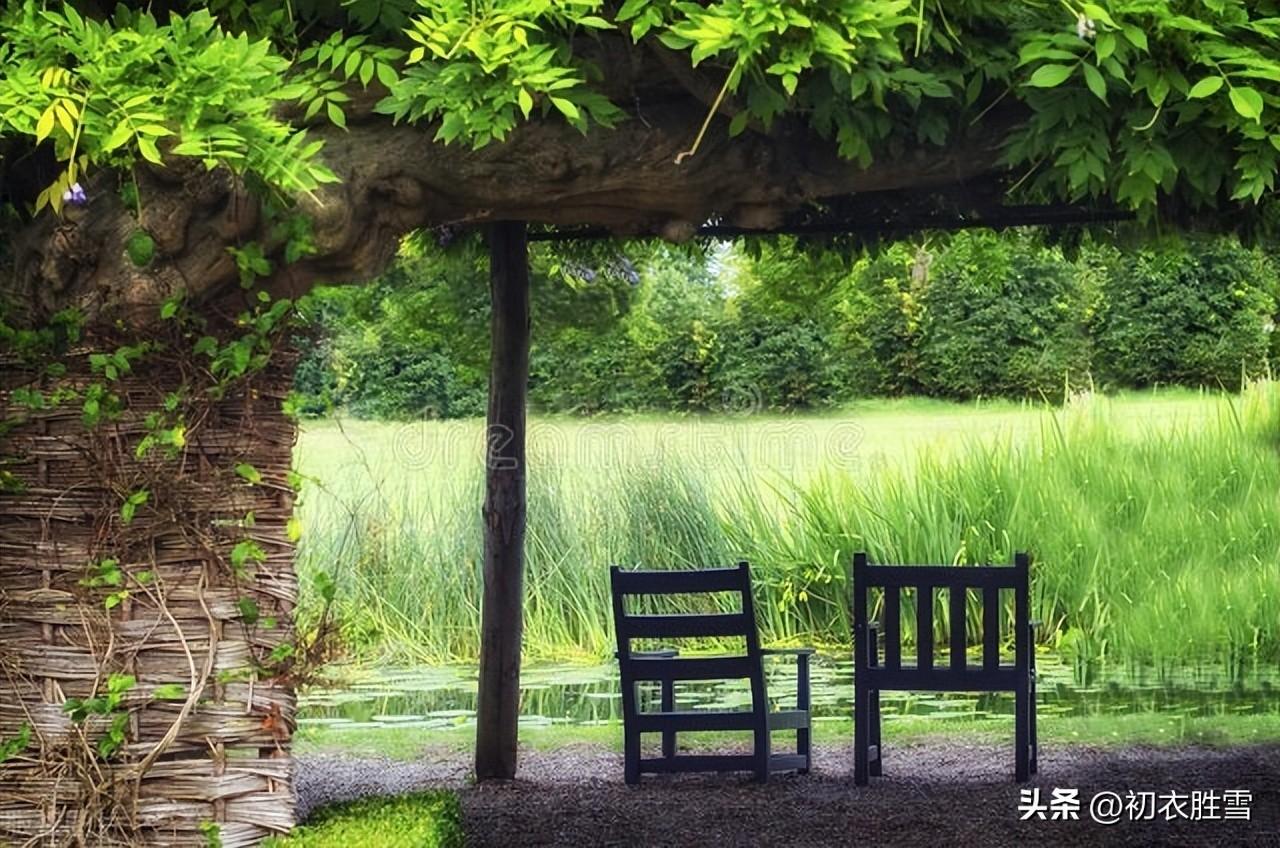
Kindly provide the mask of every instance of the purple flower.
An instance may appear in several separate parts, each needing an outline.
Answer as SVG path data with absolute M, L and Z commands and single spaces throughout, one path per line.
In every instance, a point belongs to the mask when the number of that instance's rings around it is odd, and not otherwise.
M 63 199 L 64 203 L 78 206 L 84 206 L 87 202 L 87 197 L 85 192 L 80 183 L 77 182 L 72 184 L 70 188 L 65 191 L 63 195 Z

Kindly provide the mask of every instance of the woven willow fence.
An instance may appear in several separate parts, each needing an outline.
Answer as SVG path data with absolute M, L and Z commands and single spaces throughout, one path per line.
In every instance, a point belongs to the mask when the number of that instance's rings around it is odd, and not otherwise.
M 0 742 L 30 736 L 27 747 L 0 765 L 0 845 L 203 845 L 244 846 L 291 827 L 294 815 L 287 750 L 296 701 L 288 677 L 267 674 L 259 658 L 287 653 L 297 586 L 286 527 L 294 500 L 288 477 L 296 427 L 280 412 L 290 364 L 277 361 L 220 400 L 206 404 L 187 426 L 185 444 L 137 458 L 137 448 L 170 392 L 199 379 L 180 362 L 145 360 L 110 384 L 125 408 L 118 418 L 86 428 L 79 399 L 37 410 L 15 402 L 15 390 L 82 388 L 94 380 L 86 351 L 65 358 L 66 375 L 38 377 L 15 361 L 0 361 L 0 419 L 19 423 L 0 437 L 0 470 L 10 472 L 8 491 L 0 495 Z M 65 701 L 105 695 L 113 678 L 135 681 L 109 711 L 73 721 Z M 233 547 L 250 539 L 260 552 L 246 567 L 229 568 Z M 105 757 L 98 745 L 117 717 L 125 738 Z M 149 493 L 128 521 L 121 511 L 123 500 L 142 487 Z M 106 557 L 118 562 L 118 575 L 102 577 Z M 236 473 L 235 466 L 255 468 L 261 477 Z

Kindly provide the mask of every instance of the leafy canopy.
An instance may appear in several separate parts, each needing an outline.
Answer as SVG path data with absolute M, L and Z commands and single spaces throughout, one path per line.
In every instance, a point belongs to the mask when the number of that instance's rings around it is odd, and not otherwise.
M 90 19 L 72 3 L 10 2 L 0 20 L 0 149 L 9 164 L 36 144 L 51 143 L 63 169 L 35 204 L 58 208 L 85 170 L 185 156 L 239 171 L 284 194 L 308 191 L 333 178 L 303 124 L 325 120 L 345 128 L 353 90 L 375 86 L 378 111 L 396 121 L 430 123 L 438 141 L 479 146 L 502 142 L 522 120 L 563 120 L 583 131 L 618 125 L 636 105 L 610 98 L 605 82 L 636 46 L 675 52 L 733 114 L 728 133 L 768 130 L 782 116 L 802 121 L 862 167 L 908 146 L 948 144 L 998 113 L 1016 117 L 1002 153 L 1020 195 L 1043 200 L 1107 198 L 1149 215 L 1161 197 L 1176 197 L 1191 208 L 1259 202 L 1273 193 L 1280 154 L 1280 4 L 1273 0 L 1114 0 L 1110 2 L 958 0 L 728 0 L 706 3 L 672 0 L 304 0 L 288 4 L 254 0 L 178 3 L 165 22 L 123 3 L 109 19 Z

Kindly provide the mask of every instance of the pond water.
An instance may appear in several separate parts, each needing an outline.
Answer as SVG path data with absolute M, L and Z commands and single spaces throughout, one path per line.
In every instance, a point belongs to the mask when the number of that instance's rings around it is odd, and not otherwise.
M 1181 666 L 1170 669 L 1140 668 L 1089 671 L 1086 675 L 1058 657 L 1039 656 L 1039 715 L 1081 716 L 1144 713 L 1190 717 L 1269 714 L 1280 715 L 1280 667 L 1253 667 L 1232 675 L 1222 664 Z M 360 672 L 341 688 L 311 690 L 300 697 L 300 726 L 330 725 L 337 729 L 407 728 L 443 729 L 473 725 L 477 679 L 475 666 L 437 666 L 414 668 L 386 668 Z M 575 724 L 584 725 L 614 722 L 622 717 L 617 665 L 542 664 L 525 667 L 522 683 L 521 723 L 528 725 Z M 882 693 L 882 713 L 887 720 L 900 716 L 945 719 L 1002 720 L 1012 715 L 1012 693 Z M 812 703 L 815 719 L 849 718 L 852 714 L 852 661 L 843 657 L 816 656 L 812 672 Z M 748 708 L 751 699 L 745 681 L 677 683 L 676 697 L 679 708 Z M 769 696 L 778 704 L 792 703 L 796 693 L 792 663 L 780 660 L 769 668 Z M 657 694 L 642 691 L 642 699 Z

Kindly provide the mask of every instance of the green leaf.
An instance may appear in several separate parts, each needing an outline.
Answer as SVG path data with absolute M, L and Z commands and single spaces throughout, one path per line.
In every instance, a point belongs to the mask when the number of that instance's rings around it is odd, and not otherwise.
M 230 558 L 233 569 L 239 571 L 249 562 L 263 562 L 266 558 L 266 553 L 257 543 L 249 539 L 245 539 L 235 545 L 232 550 Z
M 1039 67 L 1032 75 L 1028 84 L 1034 87 L 1047 88 L 1053 88 L 1067 80 L 1073 74 L 1073 68 L 1065 65 L 1050 64 Z
M 24 722 L 14 737 L 0 742 L 0 764 L 13 758 L 24 751 L 30 744 L 32 736 L 32 726 L 28 723 Z
M 1096 4 L 1086 3 L 1082 5 L 1083 12 L 1091 19 L 1105 23 L 1109 26 L 1116 27 L 1116 24 L 1109 14 L 1106 9 Z
M 1094 65 L 1086 63 L 1082 64 L 1086 84 L 1093 94 L 1105 103 L 1107 100 L 1107 85 L 1102 75 Z
M 253 465 L 246 463 L 240 463 L 235 466 L 236 474 L 251 484 L 255 485 L 261 483 L 263 478 L 259 470 Z
M 1198 99 L 1208 97 L 1219 91 L 1223 86 L 1225 82 L 1224 78 L 1220 76 L 1211 76 L 1201 80 L 1190 89 L 1187 95 L 1189 99 Z
M 550 98 L 554 106 L 567 118 L 571 121 L 579 120 L 580 116 L 580 112 L 574 103 L 568 99 L 552 96 Z
M 158 165 L 163 164 L 163 159 L 153 139 L 146 136 L 139 135 L 136 138 L 140 154 L 147 161 Z
M 1243 117 L 1260 122 L 1264 107 L 1264 102 L 1261 94 L 1256 90 L 1247 86 L 1233 87 L 1230 91 L 1230 99 L 1236 111 Z
M 132 675 L 127 674 L 113 673 L 108 677 L 107 689 L 109 694 L 115 696 L 122 695 L 132 689 L 136 684 L 136 678 Z
M 376 74 L 379 81 L 384 86 L 389 89 L 397 83 L 398 77 L 394 67 L 385 63 L 379 62 L 376 66 Z
M 37 122 L 36 129 L 36 138 L 37 144 L 47 138 L 54 128 L 56 119 L 55 112 L 51 104 L 42 114 Z
M 180 684 L 174 683 L 165 683 L 154 688 L 152 695 L 156 700 L 175 701 L 185 700 L 186 696 L 186 688 Z
M 320 571 L 315 574 L 314 581 L 314 586 L 318 595 L 326 602 L 332 602 L 336 594 L 337 586 L 333 577 L 328 572 Z
M 342 109 L 336 103 L 329 101 L 326 108 L 328 117 L 332 123 L 341 128 L 346 129 L 347 125 L 345 115 Z
M 126 245 L 126 251 L 131 261 L 135 267 L 144 268 L 148 266 L 154 258 L 156 253 L 154 240 L 149 234 L 139 228 L 132 233 Z M 138 143 L 142 143 L 141 137 Z
M 102 152 L 107 153 L 117 149 L 125 143 L 132 137 L 133 133 L 132 127 L 127 119 L 123 119 L 116 126 L 110 135 L 106 138 L 102 144 Z
M 245 624 L 249 626 L 253 626 L 258 622 L 260 613 L 258 605 L 254 599 L 249 597 L 242 597 L 237 602 L 237 606 L 241 617 Z
M 1136 48 L 1144 52 L 1148 51 L 1148 40 L 1145 32 L 1140 28 L 1131 24 L 1126 24 L 1121 28 L 1127 40 Z
M 146 490 L 139 490 L 129 495 L 120 508 L 120 514 L 123 525 L 127 525 L 131 523 L 135 516 L 137 507 L 146 503 L 149 497 L 149 492 Z
M 637 16 L 651 0 L 626 0 L 616 15 L 616 19 L 620 21 L 627 21 Z
M 1117 44 L 1117 38 L 1114 33 L 1107 32 L 1099 35 L 1095 45 L 1095 49 L 1098 62 L 1101 63 L 1114 54 Z
M 303 526 L 301 520 L 295 516 L 291 516 L 286 525 L 286 534 L 289 541 L 296 544 L 300 540 L 303 530 Z

